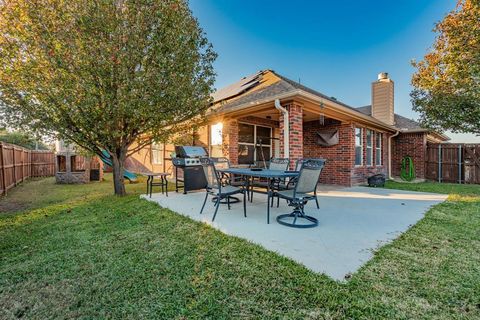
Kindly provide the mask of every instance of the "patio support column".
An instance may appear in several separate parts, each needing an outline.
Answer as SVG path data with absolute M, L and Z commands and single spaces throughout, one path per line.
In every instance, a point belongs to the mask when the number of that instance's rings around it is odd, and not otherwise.
M 284 155 L 284 141 L 283 114 L 281 115 L 279 120 L 280 128 L 280 153 L 282 157 L 289 157 L 291 161 L 290 167 L 293 169 L 295 165 L 296 160 L 303 158 L 303 107 L 300 103 L 292 101 L 284 106 L 288 109 L 289 119 L 289 155 Z
M 238 120 L 229 120 L 224 123 L 222 142 L 222 147 L 223 155 L 228 158 L 233 165 L 238 165 Z

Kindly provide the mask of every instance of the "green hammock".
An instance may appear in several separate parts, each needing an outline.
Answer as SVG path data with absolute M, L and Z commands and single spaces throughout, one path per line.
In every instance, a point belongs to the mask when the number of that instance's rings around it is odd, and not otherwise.
M 401 178 L 406 181 L 411 181 L 415 179 L 415 167 L 413 161 L 413 160 L 410 156 L 406 156 L 402 159 L 401 168 Z

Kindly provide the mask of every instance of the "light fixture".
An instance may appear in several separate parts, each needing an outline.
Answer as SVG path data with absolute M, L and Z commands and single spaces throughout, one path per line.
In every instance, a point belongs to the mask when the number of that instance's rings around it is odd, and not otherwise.
M 319 118 L 319 124 L 322 126 L 324 126 L 325 122 L 325 117 L 323 113 L 320 113 Z M 320 102 L 320 108 L 323 109 L 324 109 L 325 106 L 324 105 L 323 98 Z

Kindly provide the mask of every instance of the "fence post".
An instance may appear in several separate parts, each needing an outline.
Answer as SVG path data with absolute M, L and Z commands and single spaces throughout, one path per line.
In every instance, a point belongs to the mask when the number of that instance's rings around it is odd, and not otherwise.
M 463 145 L 459 144 L 458 156 L 458 181 L 460 185 L 462 182 L 462 146 Z
M 25 152 L 22 148 L 21 157 L 21 164 L 20 169 L 21 167 L 21 182 L 25 181 L 24 180 L 24 154 Z
M 5 172 L 5 168 L 3 150 L 3 145 L 0 141 L 0 160 L 2 172 L 3 189 L 2 192 L 5 196 L 7 193 L 6 181 Z
M 439 144 L 438 153 L 438 182 L 440 183 L 442 180 L 442 153 L 441 144 Z
M 14 186 L 17 186 L 16 168 L 16 159 L 15 155 L 16 151 L 15 149 L 15 145 L 12 146 L 13 154 L 12 153 L 13 157 L 13 176 Z

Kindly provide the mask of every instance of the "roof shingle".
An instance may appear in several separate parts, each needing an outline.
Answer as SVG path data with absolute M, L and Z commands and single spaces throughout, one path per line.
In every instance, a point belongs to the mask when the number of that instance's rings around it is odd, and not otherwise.
M 413 131 L 411 130 L 419 131 L 421 130 L 428 131 L 428 130 L 422 127 L 421 124 L 413 120 L 397 114 L 394 114 L 394 126 L 398 129 L 402 131 Z M 372 116 L 371 105 L 367 105 L 369 106 L 365 106 L 356 108 L 356 110 L 357 110 L 367 115 Z
M 291 93 L 300 90 L 341 105 L 361 114 L 366 115 L 377 121 L 379 120 L 372 117 L 371 105 L 355 108 L 335 99 L 301 84 L 297 82 L 278 74 L 271 70 L 263 70 L 246 77 L 235 83 L 217 91 L 213 96 L 216 104 L 213 112 L 220 113 L 228 112 L 236 109 L 240 106 L 247 105 L 253 105 L 257 102 L 264 101 L 279 95 Z M 417 122 L 397 114 L 394 114 L 394 120 L 395 122 L 394 127 L 401 131 L 422 131 L 429 132 L 424 128 Z M 266 87 L 256 90 L 251 90 L 262 82 L 262 75 L 267 72 L 273 72 L 280 80 Z

